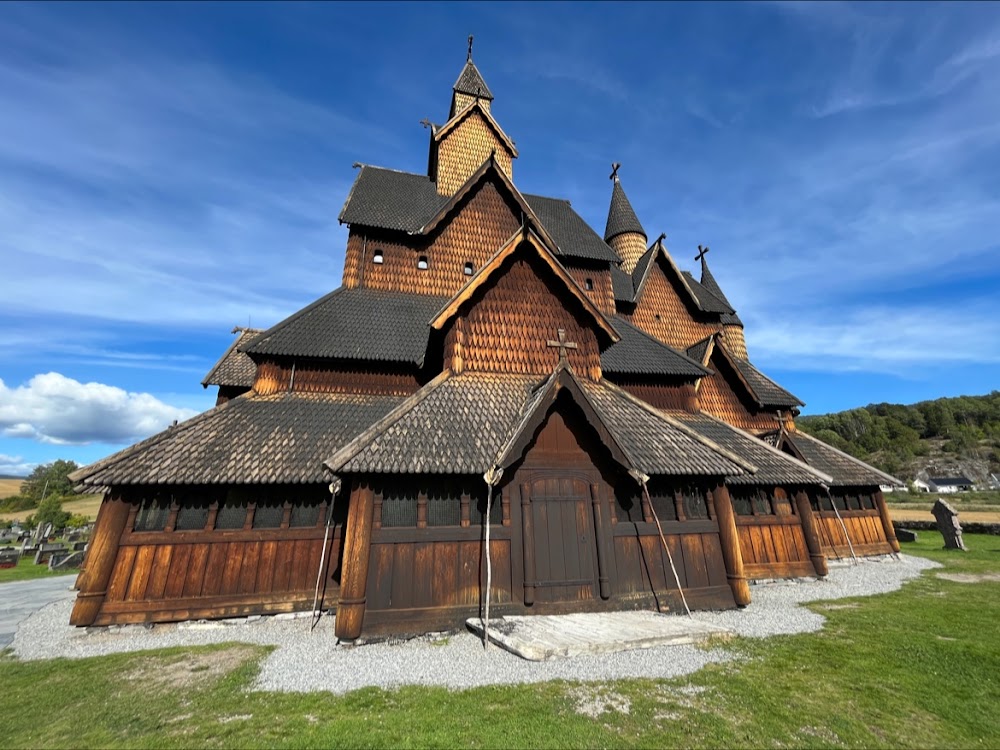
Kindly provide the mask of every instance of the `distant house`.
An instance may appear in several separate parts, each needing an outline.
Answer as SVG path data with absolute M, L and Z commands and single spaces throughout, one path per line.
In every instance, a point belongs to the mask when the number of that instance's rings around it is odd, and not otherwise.
M 930 492 L 930 485 L 925 481 L 918 478 L 913 480 L 910 484 L 914 491 L 921 492 Z
M 880 484 L 879 486 L 880 490 L 884 493 L 889 493 L 894 492 L 898 490 L 903 492 L 906 488 L 906 486 L 902 484 Z
M 961 476 L 959 477 L 931 477 L 929 480 L 930 490 L 934 492 L 943 493 L 951 493 L 972 491 L 974 483 L 970 479 Z

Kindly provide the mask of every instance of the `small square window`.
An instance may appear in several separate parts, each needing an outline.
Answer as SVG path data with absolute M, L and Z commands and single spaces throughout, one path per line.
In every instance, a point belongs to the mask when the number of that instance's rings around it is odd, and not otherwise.
M 427 270 L 429 266 L 428 260 L 427 256 L 420 256 L 417 262 L 417 268 L 420 270 Z
M 593 289 L 593 281 L 591 278 L 587 278 L 586 277 L 584 286 L 587 291 L 592 291 Z
M 473 275 L 474 268 L 472 262 L 466 262 L 464 266 L 464 270 L 463 271 L 465 276 L 469 276 Z
M 381 249 L 375 249 L 373 256 L 373 264 L 384 264 L 384 251 Z

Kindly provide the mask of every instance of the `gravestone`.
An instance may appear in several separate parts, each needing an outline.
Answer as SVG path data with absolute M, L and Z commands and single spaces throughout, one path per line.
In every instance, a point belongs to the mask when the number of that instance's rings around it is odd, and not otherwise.
M 967 550 L 962 537 L 962 532 L 957 511 L 945 501 L 938 499 L 932 509 L 938 528 L 944 537 L 945 549 L 954 549 Z
M 896 537 L 899 542 L 917 542 L 917 532 L 912 530 L 899 528 L 895 530 Z
M 51 553 L 48 564 L 49 570 L 62 570 L 79 568 L 83 560 L 83 552 L 72 552 L 68 550 L 63 550 Z
M 85 551 L 88 541 L 77 541 L 72 544 L 72 551 Z
M 0 549 L 0 569 L 16 567 L 20 557 L 19 551 L 15 548 L 6 548 L 4 549 Z
M 36 565 L 47 564 L 52 554 L 59 552 L 65 552 L 66 548 L 62 545 L 58 544 L 41 544 L 38 549 L 34 558 L 34 562 Z

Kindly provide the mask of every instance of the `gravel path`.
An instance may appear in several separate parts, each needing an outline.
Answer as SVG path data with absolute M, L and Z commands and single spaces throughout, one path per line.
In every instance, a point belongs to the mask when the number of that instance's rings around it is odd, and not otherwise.
M 276 691 L 327 691 L 341 693 L 367 686 L 390 687 L 412 684 L 445 686 L 454 689 L 484 685 L 535 682 L 557 679 L 578 680 L 602 680 L 635 677 L 665 678 L 691 673 L 710 663 L 732 658 L 723 648 L 704 651 L 692 646 L 669 646 L 545 662 L 528 662 L 493 646 L 485 653 L 479 640 L 470 633 L 427 636 L 400 643 L 383 643 L 349 647 L 336 645 L 332 618 L 324 618 L 313 632 L 309 632 L 310 618 L 278 616 L 224 623 L 186 623 L 151 627 L 127 626 L 89 632 L 67 625 L 72 602 L 61 600 L 38 611 L 19 626 L 13 645 L 14 654 L 25 661 L 63 656 L 74 658 L 173 646 L 189 646 L 236 641 L 279 646 L 264 662 L 255 688 Z M 832 568 L 827 580 L 780 581 L 753 586 L 753 604 L 741 611 L 695 613 L 695 617 L 752 638 L 820 630 L 825 618 L 798 606 L 802 602 L 886 593 L 938 563 L 904 555 L 898 560 L 886 558 Z

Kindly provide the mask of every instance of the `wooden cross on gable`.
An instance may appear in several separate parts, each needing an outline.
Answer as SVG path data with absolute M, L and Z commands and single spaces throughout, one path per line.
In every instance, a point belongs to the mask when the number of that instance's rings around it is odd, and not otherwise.
M 705 255 L 709 252 L 709 247 L 705 245 L 704 249 L 701 245 L 698 245 L 699 254 L 695 258 L 696 262 L 703 259 Z
M 558 347 L 560 351 L 559 354 L 561 362 L 567 361 L 567 349 L 578 349 L 578 344 L 574 342 L 568 342 L 566 339 L 566 334 L 565 330 L 561 328 L 557 330 L 558 341 L 548 340 L 547 343 L 547 347 Z

